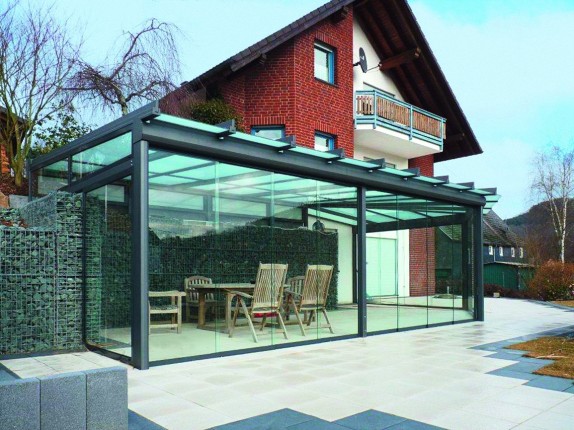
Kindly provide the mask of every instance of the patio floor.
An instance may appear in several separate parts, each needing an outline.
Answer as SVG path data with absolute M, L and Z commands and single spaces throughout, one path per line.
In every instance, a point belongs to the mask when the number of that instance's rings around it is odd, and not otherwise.
M 262 331 L 258 331 L 258 343 L 254 342 L 244 319 L 240 319 L 232 339 L 224 332 L 198 329 L 196 323 L 184 323 L 182 332 L 178 334 L 173 330 L 162 328 L 152 328 L 150 339 L 150 361 L 179 358 L 228 351 L 335 337 L 357 333 L 357 307 L 348 307 L 328 312 L 335 334 L 331 334 L 327 328 L 317 328 L 316 322 L 306 329 L 306 336 L 302 335 L 293 314 L 287 326 L 288 338 L 286 340 L 280 331 L 267 327 Z M 369 328 L 378 331 L 396 329 L 398 323 L 403 328 L 432 324 L 448 323 L 457 320 L 466 320 L 471 318 L 468 312 L 460 309 L 431 308 L 427 311 L 426 307 L 379 305 L 368 305 Z M 123 355 L 130 355 L 130 328 L 106 330 L 106 338 L 112 342 L 117 342 L 120 346 L 108 349 Z M 211 326 L 221 329 L 225 326 L 224 320 L 218 320 L 217 323 L 209 322 Z M 323 316 L 319 315 L 319 323 L 324 325 Z
M 330 423 L 372 410 L 449 429 L 571 429 L 574 421 L 574 394 L 524 385 L 528 380 L 488 373 L 507 366 L 513 362 L 506 359 L 487 357 L 497 352 L 472 347 L 529 335 L 574 324 L 574 312 L 532 302 L 507 299 L 486 299 L 486 322 L 454 325 L 327 343 L 156 367 L 146 371 L 130 370 L 129 375 L 129 406 L 131 410 L 169 429 L 206 429 L 271 412 L 289 409 Z M 20 376 L 30 376 L 118 364 L 94 353 L 85 352 L 0 361 L 4 365 Z

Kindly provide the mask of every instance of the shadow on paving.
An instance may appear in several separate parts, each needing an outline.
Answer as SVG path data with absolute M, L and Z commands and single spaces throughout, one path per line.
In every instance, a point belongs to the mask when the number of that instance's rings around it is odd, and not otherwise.
M 327 421 L 316 417 L 289 409 L 284 409 L 253 417 L 213 428 L 212 430 L 350 430 L 436 430 L 441 428 L 435 426 L 374 410 L 369 410 L 332 422 Z

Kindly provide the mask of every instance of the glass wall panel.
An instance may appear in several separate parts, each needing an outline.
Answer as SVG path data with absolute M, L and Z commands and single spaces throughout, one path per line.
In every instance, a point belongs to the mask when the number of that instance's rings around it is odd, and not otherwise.
M 399 195 L 397 206 L 399 217 L 399 227 L 404 234 L 408 236 L 408 244 L 403 249 L 404 258 L 408 258 L 408 288 L 403 289 L 398 298 L 398 330 L 407 328 L 424 327 L 428 324 L 428 310 L 429 296 L 434 290 L 434 251 L 433 230 L 429 227 L 429 204 L 428 200 Z
M 85 309 L 86 341 L 88 345 L 107 350 L 127 357 L 131 356 L 131 224 L 129 205 L 129 193 L 131 177 L 121 180 L 94 190 L 85 194 L 85 232 L 84 247 L 86 256 L 85 273 Z
M 470 208 L 432 200 L 375 191 L 368 191 L 367 196 L 367 308 L 369 332 L 423 327 L 468 319 L 472 313 L 473 299 L 471 295 L 472 285 L 471 226 L 469 219 Z
M 474 243 L 477 239 L 473 230 L 473 213 L 470 209 L 466 209 L 465 214 L 465 220 L 461 226 L 461 244 L 459 253 L 461 261 L 460 269 L 461 275 L 458 285 L 460 286 L 456 292 L 457 298 L 454 302 L 453 306 L 454 316 L 454 321 L 462 321 L 474 318 L 474 303 L 475 285 L 474 270 L 475 266 Z
M 366 277 L 367 317 L 367 327 L 370 332 L 397 330 L 398 321 L 398 297 L 408 281 L 404 278 L 405 270 L 404 248 L 409 239 L 398 230 L 397 196 L 389 193 L 368 190 L 366 194 L 366 208 L 367 230 L 366 246 L 367 272 Z
M 72 170 L 73 180 L 80 179 L 90 173 L 94 172 L 119 160 L 130 155 L 132 143 L 131 132 L 129 132 L 81 152 L 72 156 Z
M 33 172 L 33 181 L 32 192 L 35 197 L 40 197 L 52 192 L 60 189 L 68 185 L 68 159 L 59 161 Z
M 356 189 L 325 182 L 223 163 L 175 153 L 151 150 L 149 157 L 149 218 L 150 236 L 149 265 L 150 291 L 166 293 L 165 297 L 150 297 L 151 310 L 172 307 L 170 292 L 184 292 L 182 325 L 179 329 L 171 314 L 153 314 L 149 340 L 151 361 L 179 358 L 297 342 L 357 333 L 357 315 L 354 258 L 357 206 Z

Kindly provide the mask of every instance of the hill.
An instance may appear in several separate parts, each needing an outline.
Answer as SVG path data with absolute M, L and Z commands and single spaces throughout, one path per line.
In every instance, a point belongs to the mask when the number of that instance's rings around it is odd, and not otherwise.
M 548 209 L 549 202 L 543 202 L 532 206 L 526 213 L 504 220 L 522 240 L 525 244 L 526 252 L 537 262 L 541 262 L 551 259 L 558 259 L 559 255 L 558 245 L 555 236 L 554 230 Z M 569 201 L 568 223 L 570 228 L 567 234 L 565 257 L 567 261 L 574 261 L 574 198 Z

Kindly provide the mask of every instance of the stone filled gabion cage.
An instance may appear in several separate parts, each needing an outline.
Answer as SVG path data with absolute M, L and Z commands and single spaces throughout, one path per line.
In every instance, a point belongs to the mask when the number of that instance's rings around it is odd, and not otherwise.
M 5 209 L 0 211 L 0 354 L 57 350 L 74 350 L 82 347 L 82 311 L 83 299 L 82 246 L 82 196 L 58 192 L 32 202 L 19 209 Z

